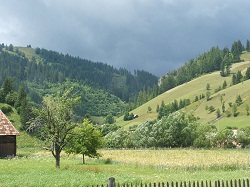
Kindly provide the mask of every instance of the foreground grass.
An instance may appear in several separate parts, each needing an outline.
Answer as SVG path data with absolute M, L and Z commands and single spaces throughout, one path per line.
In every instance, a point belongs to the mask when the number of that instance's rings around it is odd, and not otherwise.
M 107 184 L 108 178 L 112 176 L 116 178 L 116 182 L 123 183 L 137 183 L 141 182 L 146 183 L 152 182 L 202 180 L 234 179 L 247 178 L 250 174 L 249 164 L 250 160 L 250 150 L 193 150 L 189 149 L 175 150 L 103 150 L 99 151 L 104 155 L 101 159 L 86 159 L 88 164 L 84 165 L 81 164 L 82 161 L 80 156 L 71 156 L 63 155 L 61 161 L 61 170 L 54 167 L 55 162 L 52 156 L 47 152 L 39 152 L 9 160 L 5 159 L 0 159 L 0 186 L 81 186 Z

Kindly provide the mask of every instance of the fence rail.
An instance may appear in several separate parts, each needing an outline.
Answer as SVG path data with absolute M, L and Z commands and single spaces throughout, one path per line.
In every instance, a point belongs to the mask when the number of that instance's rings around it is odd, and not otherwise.
M 144 183 L 140 183 L 136 184 L 133 183 L 121 184 L 115 182 L 115 178 L 111 177 L 110 179 L 109 177 L 108 184 L 106 185 L 102 185 L 98 186 L 98 184 L 96 187 L 250 187 L 250 182 L 248 178 L 244 179 L 224 180 L 211 181 L 207 180 L 203 181 L 188 181 L 174 182 L 176 181 L 166 182 L 148 183 L 149 184 Z M 93 185 L 89 187 L 95 187 L 94 185 Z

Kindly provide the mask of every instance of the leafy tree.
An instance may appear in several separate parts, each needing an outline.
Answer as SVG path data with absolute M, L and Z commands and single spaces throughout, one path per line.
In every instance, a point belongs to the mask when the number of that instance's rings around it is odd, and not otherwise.
M 151 113 L 152 109 L 149 105 L 148 108 L 148 112 Z
M 225 102 L 223 102 L 222 105 L 222 111 L 224 114 L 225 110 Z
M 196 102 L 200 99 L 199 98 L 197 95 L 194 100 L 194 102 Z
M 6 104 L 1 107 L 2 112 L 6 114 L 12 112 L 13 112 L 13 111 L 12 107 Z
M 105 123 L 112 124 L 116 121 L 115 120 L 112 114 L 109 114 L 106 116 Z
M 224 94 L 220 95 L 220 101 L 222 105 L 223 102 L 223 95 Z
M 97 151 L 97 149 L 101 147 L 102 143 L 102 136 L 101 132 L 94 127 L 88 119 L 85 119 L 82 124 L 73 129 L 73 133 L 68 136 L 67 137 L 69 143 L 67 145 L 65 150 L 66 152 L 67 153 L 82 154 L 82 159 L 84 165 L 85 163 L 85 155 L 93 158 L 95 157 L 99 157 L 100 155 Z
M 132 135 L 132 139 L 134 147 L 141 147 L 145 148 L 157 146 L 156 143 L 155 138 L 153 132 L 154 132 L 158 129 L 155 126 L 156 121 L 154 120 L 149 120 L 145 122 L 138 125 L 135 131 Z M 161 130 L 164 131 L 164 129 Z
M 210 85 L 211 84 L 207 83 L 206 88 L 206 90 L 210 90 Z
M 232 113 L 234 117 L 237 117 L 239 113 L 238 114 L 237 104 L 233 104 L 232 109 Z
M 219 108 L 216 110 L 216 115 L 218 119 L 221 115 L 221 112 Z
M 213 142 L 216 134 L 217 133 L 217 129 L 216 126 L 208 124 L 202 124 L 197 127 L 197 135 L 198 135 L 194 141 L 194 147 L 201 148 L 211 148 L 213 146 Z
M 208 90 L 206 93 L 206 99 L 208 102 L 211 98 L 210 99 L 211 94 Z
M 215 110 L 214 106 L 209 106 L 208 109 L 210 112 L 211 113 L 215 111 Z
M 120 127 L 117 131 L 111 132 L 105 136 L 105 146 L 109 148 L 124 148 L 125 146 L 126 140 L 128 137 L 128 132 L 121 128 Z
M 250 109 L 249 110 L 249 105 L 246 105 L 246 114 L 249 115 L 250 115 L 249 111 Z
M 174 147 L 185 147 L 193 145 L 193 142 L 196 137 L 196 130 L 197 126 L 196 119 L 191 116 L 186 116 L 185 113 L 181 112 L 176 112 L 169 115 L 164 122 L 167 126 L 167 132 L 166 136 L 169 142 L 169 146 Z M 162 136 L 164 136 L 164 132 L 162 132 Z
M 123 119 L 125 121 L 127 121 L 129 117 L 129 112 L 125 112 Z
M 13 91 L 12 91 L 8 93 L 5 98 L 5 102 L 10 105 L 13 106 L 14 106 L 15 103 L 17 98 L 17 93 Z
M 67 136 L 71 134 L 73 130 L 77 125 L 73 120 L 73 108 L 79 101 L 80 97 L 73 97 L 70 95 L 73 89 L 72 88 L 65 91 L 63 95 L 58 94 L 54 97 L 49 97 L 44 99 L 43 103 L 42 108 L 35 111 L 36 117 L 32 121 L 29 127 L 29 131 L 36 130 L 38 135 L 44 142 L 49 144 L 50 148 L 49 149 L 54 157 L 56 161 L 56 167 L 60 169 L 60 156 L 61 152 L 67 144 Z
M 135 142 L 136 147 L 183 147 L 192 146 L 193 142 L 196 137 L 196 130 L 197 124 L 196 119 L 192 116 L 188 116 L 183 112 L 179 112 L 171 113 L 167 116 L 162 117 L 162 119 L 157 122 L 150 120 L 144 123 L 139 125 L 135 131 L 134 137 L 136 137 Z
M 238 138 L 238 142 L 242 145 L 243 148 L 250 145 L 250 126 L 245 126 L 247 127 L 242 127 L 242 128 L 238 130 L 237 134 Z
M 132 113 L 126 112 L 123 119 L 125 120 L 123 121 L 127 121 L 135 119 L 134 118 L 134 114 Z
M 213 144 L 215 145 L 213 146 L 220 147 L 230 148 L 234 147 L 233 143 L 236 139 L 236 137 L 235 137 L 233 132 L 232 129 L 224 129 L 222 130 L 217 132 L 215 136 Z
M 115 125 L 117 124 L 105 124 L 101 126 L 98 126 L 98 129 L 101 131 L 102 135 L 102 136 L 106 136 L 108 133 L 117 131 L 120 127 L 121 128 L 122 127 Z

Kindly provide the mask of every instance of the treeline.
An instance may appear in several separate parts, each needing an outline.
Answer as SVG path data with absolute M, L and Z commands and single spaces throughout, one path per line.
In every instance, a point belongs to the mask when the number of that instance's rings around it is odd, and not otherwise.
M 191 104 L 191 103 L 190 99 L 180 99 L 180 101 L 175 100 L 172 102 L 168 104 L 165 104 L 163 100 L 160 107 L 158 104 L 157 107 L 156 112 L 158 112 L 158 114 L 157 118 L 160 119 L 164 116 L 168 116 L 168 115 L 181 109 Z
M 213 47 L 207 52 L 191 60 L 183 66 L 169 73 L 165 76 L 161 78 L 161 83 L 159 89 L 159 93 L 162 93 L 175 87 L 178 85 L 185 83 L 193 79 L 202 75 L 202 74 L 209 73 L 215 71 L 220 71 L 222 76 L 227 76 L 230 74 L 230 70 L 232 63 L 240 62 L 240 56 L 244 50 L 250 51 L 250 45 L 248 39 L 246 45 L 246 49 L 242 44 L 240 40 L 233 42 L 231 49 L 225 48 L 221 50 L 217 47 Z
M 110 126 L 110 131 L 107 135 L 107 126 L 103 132 L 106 133 L 105 138 L 105 147 L 110 148 L 166 148 L 187 147 L 208 148 L 217 147 L 232 148 L 238 146 L 245 147 L 250 145 L 250 126 L 238 129 L 229 127 L 220 131 L 215 125 L 209 124 L 199 124 L 196 118 L 192 115 L 187 115 L 184 113 L 178 111 L 165 116 L 160 120 L 149 120 L 135 127 L 131 131 L 127 131 L 122 128 Z

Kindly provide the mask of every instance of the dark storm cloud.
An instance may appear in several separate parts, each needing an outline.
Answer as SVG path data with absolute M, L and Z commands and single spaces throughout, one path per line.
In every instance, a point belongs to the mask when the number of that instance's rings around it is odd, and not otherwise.
M 33 47 L 42 47 L 77 56 L 95 61 L 104 62 L 118 68 L 121 67 L 131 70 L 138 69 L 143 69 L 159 76 L 160 76 L 182 65 L 191 59 L 217 45 L 222 48 L 226 46 L 230 48 L 233 41 L 240 39 L 244 43 L 249 37 L 250 26 L 248 23 L 250 16 L 249 10 L 250 6 L 250 2 L 246 0 L 241 0 L 237 1 L 231 0 L 207 0 L 203 1 L 193 0 L 123 0 L 119 1 L 115 0 L 67 0 L 63 1 L 55 0 L 27 0 L 21 1 L 15 0 L 1 1 L 0 8 L 0 42 L 2 43 L 25 46 L 30 43 Z

